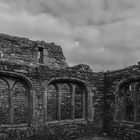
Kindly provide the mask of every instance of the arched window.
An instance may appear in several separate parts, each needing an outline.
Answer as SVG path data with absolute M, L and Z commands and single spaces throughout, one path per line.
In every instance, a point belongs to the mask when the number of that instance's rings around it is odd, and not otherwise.
M 140 83 L 137 81 L 130 81 L 132 82 L 124 83 L 119 90 L 118 95 L 116 97 L 116 119 L 123 120 L 127 121 L 140 122 L 140 89 L 139 91 Z
M 68 84 L 59 84 L 59 88 L 60 100 L 61 116 L 60 119 L 62 120 L 67 119 L 71 119 L 71 93 L 70 88 Z
M 13 106 L 13 123 L 16 124 L 27 123 L 28 109 L 29 104 L 28 97 L 28 92 L 24 85 L 19 82 L 18 82 L 14 84 L 13 89 L 13 93 L 12 100 L 10 101 L 14 102 L 11 104 L 13 104 L 12 108 Z
M 57 107 L 58 109 L 57 102 L 57 97 L 58 99 L 57 95 L 56 88 L 54 85 L 50 85 L 48 88 L 47 93 L 47 121 L 52 121 L 57 120 L 57 115 L 58 117 L 57 112 Z
M 29 101 L 29 90 L 22 81 L 16 81 L 16 78 L 9 78 L 2 76 L 2 79 L 0 79 L 0 125 L 13 125 L 22 124 L 28 125 L 29 121 L 29 113 L 30 115 L 29 108 L 30 108 Z
M 9 93 L 9 88 L 7 84 L 4 80 L 0 79 L 0 124 L 9 124 L 10 123 L 9 112 L 10 114 L 9 100 L 9 96 L 10 98 Z
M 75 103 L 74 101 L 75 106 L 73 107 L 75 107 L 75 111 L 73 112 L 75 112 L 74 117 L 76 119 L 82 118 L 83 116 L 83 104 L 84 106 L 83 101 L 84 101 L 83 97 L 83 93 L 81 88 L 77 85 L 75 87 L 75 94 L 74 98 L 76 99 L 74 99 Z
M 130 121 L 134 121 L 134 113 L 135 99 L 136 93 L 135 84 L 134 83 L 132 84 L 128 84 L 130 85 L 126 86 L 124 90 L 125 90 L 125 112 L 126 116 L 125 114 L 125 120 Z
M 69 120 L 80 119 L 84 119 L 86 116 L 86 106 L 85 102 L 87 102 L 85 96 L 86 96 L 85 93 L 84 86 L 80 84 L 74 82 L 70 82 L 64 81 L 65 82 L 57 81 L 55 82 L 52 83 L 54 84 L 50 84 L 47 89 L 47 102 L 47 121 L 54 121 Z

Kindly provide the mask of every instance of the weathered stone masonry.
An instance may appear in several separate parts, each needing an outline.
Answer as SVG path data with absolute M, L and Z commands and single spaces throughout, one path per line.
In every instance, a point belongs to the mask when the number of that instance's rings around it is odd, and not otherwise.
M 120 70 L 101 73 L 103 72 L 96 73 L 92 71 L 88 65 L 81 64 L 73 67 L 69 67 L 65 60 L 61 47 L 52 43 L 46 43 L 43 41 L 32 41 L 26 38 L 13 37 L 8 35 L 0 34 L 0 130 L 1 134 L 7 137 L 19 137 L 17 138 L 37 136 L 46 137 L 52 136 L 63 138 L 77 137 L 83 135 L 95 134 L 104 131 L 114 135 L 117 135 L 126 139 L 134 139 L 139 138 L 139 123 L 140 119 L 139 104 L 140 103 L 139 96 L 140 66 L 136 65 Z
M 139 77 L 140 71 L 140 66 L 139 64 L 137 65 L 133 65 L 121 70 L 119 70 L 108 72 L 105 73 L 105 102 L 106 108 L 104 124 L 105 130 L 110 133 L 114 135 L 118 135 L 118 136 L 127 140 L 135 139 L 134 140 L 140 139 L 140 126 L 139 121 L 140 123 L 139 110 L 139 98 L 140 93 L 139 89 L 140 75 Z
M 7 130 L 11 131 L 16 130 L 23 132 L 27 129 L 31 131 L 30 135 L 39 135 L 40 127 L 46 128 L 47 134 L 65 137 L 75 136 L 94 133 L 102 130 L 103 125 L 104 113 L 103 107 L 104 97 L 103 93 L 104 87 L 104 73 L 95 73 L 90 69 L 88 65 L 78 65 L 73 67 L 69 67 L 66 62 L 61 47 L 56 45 L 53 43 L 46 43 L 42 41 L 32 41 L 25 38 L 14 37 L 7 35 L 1 34 L 0 37 L 0 99 L 3 104 L 0 104 L 1 120 L 1 133 L 7 134 Z M 60 132 L 57 130 L 61 130 Z

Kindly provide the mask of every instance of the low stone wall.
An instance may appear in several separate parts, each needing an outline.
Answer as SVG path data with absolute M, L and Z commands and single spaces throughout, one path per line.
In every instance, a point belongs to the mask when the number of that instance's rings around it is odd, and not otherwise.
M 128 122 L 110 122 L 112 123 L 108 124 L 108 129 L 105 130 L 107 130 L 106 132 L 111 135 L 119 137 L 125 140 L 139 140 L 140 138 L 140 124 L 136 124 Z
M 0 140 L 39 140 L 37 139 L 42 140 L 46 139 L 53 140 L 66 140 L 73 139 L 85 136 L 87 136 L 91 135 L 96 134 L 102 131 L 102 129 L 98 128 L 93 124 L 83 123 L 68 123 L 66 124 L 53 124 L 30 127 L 10 128 L 1 128 L 0 131 Z

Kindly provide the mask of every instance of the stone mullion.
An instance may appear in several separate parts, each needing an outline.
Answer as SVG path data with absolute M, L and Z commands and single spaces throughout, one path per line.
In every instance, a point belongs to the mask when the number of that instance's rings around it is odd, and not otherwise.
M 29 98 L 30 92 L 30 91 L 26 89 L 25 94 L 24 92 L 25 96 L 25 101 L 24 102 L 27 110 L 26 113 L 26 122 L 30 122 L 30 116 L 29 118 L 30 114 L 29 116 L 30 109 L 29 102 L 30 96 Z
M 86 112 L 84 111 L 86 111 L 86 107 L 85 96 L 85 90 L 83 89 L 81 90 L 82 98 L 82 113 L 84 120 L 86 116 Z
M 75 87 L 76 86 L 72 85 L 71 93 L 72 97 L 72 103 L 71 101 L 72 107 L 72 119 L 74 119 L 75 115 Z
M 140 111 L 139 113 L 140 109 L 140 90 L 138 89 L 137 102 L 137 122 L 140 122 Z M 139 89 L 140 87 L 140 82 L 139 84 Z
M 58 102 L 58 121 L 62 120 L 61 119 L 61 97 L 60 93 L 61 95 L 60 90 L 60 84 L 57 89 Z
M 56 114 L 56 118 L 54 119 L 59 120 L 59 90 L 58 85 L 55 84 L 54 87 L 55 85 L 56 93 L 56 98 L 55 96 L 56 104 L 56 108 L 55 112 Z
M 27 112 L 28 119 L 27 117 L 29 125 L 31 125 L 35 124 L 35 119 L 36 115 L 35 111 L 36 113 L 36 100 L 35 91 L 34 90 L 30 90 L 29 92 L 28 99 L 28 107 L 29 113 Z
M 139 119 L 138 121 L 140 114 L 138 114 L 138 110 L 140 109 L 140 102 L 139 104 L 140 98 L 139 99 L 140 95 L 139 97 L 140 90 L 139 92 L 140 84 L 140 83 L 137 83 L 136 90 L 135 102 L 136 102 L 135 108 L 135 112 L 136 116 L 135 114 L 135 120 L 133 121 L 138 122 L 140 121 Z
M 127 88 L 129 87 L 125 87 L 124 89 L 123 87 L 122 93 L 124 97 L 123 102 L 123 106 L 122 107 L 123 109 L 121 111 L 122 114 L 121 117 L 124 121 L 126 118 L 126 96 Z
M 134 92 L 135 90 L 134 97 L 134 122 L 138 121 L 137 120 L 137 105 L 138 91 L 138 84 L 136 84 L 135 87 Z
M 9 103 L 10 107 L 9 114 L 10 118 L 9 116 L 10 121 L 9 119 L 11 125 L 12 123 L 13 125 L 14 115 L 14 110 L 13 97 L 13 90 L 10 86 L 9 93 Z
M 44 118 L 44 123 L 48 122 L 47 121 L 48 114 L 47 113 L 48 106 L 47 105 L 48 101 L 47 98 L 48 94 L 47 89 L 45 89 L 43 97 L 44 107 L 44 115 L 45 113 Z M 48 87 L 47 86 L 47 88 L 48 88 Z

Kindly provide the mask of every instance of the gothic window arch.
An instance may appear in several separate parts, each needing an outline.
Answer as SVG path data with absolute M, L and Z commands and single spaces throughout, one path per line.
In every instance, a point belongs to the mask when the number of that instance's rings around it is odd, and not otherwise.
M 0 116 L 1 120 L 0 118 L 0 124 L 9 124 L 10 120 L 9 119 L 9 113 L 10 109 L 9 102 L 9 97 L 8 93 L 9 91 L 9 87 L 6 81 L 5 83 L 5 80 L 1 79 L 0 79 Z
M 77 82 L 72 81 L 68 81 L 64 80 L 66 81 L 55 81 L 48 85 L 47 90 L 47 96 L 46 100 L 47 104 L 46 111 L 47 109 L 47 116 L 46 114 L 47 120 L 48 121 L 58 121 L 69 120 L 82 119 L 86 119 L 86 107 L 85 103 L 87 98 L 86 97 L 86 93 L 84 89 L 85 87 L 79 83 Z
M 61 112 L 60 116 L 60 120 L 71 119 L 71 109 L 72 103 L 71 105 L 72 100 L 71 97 L 71 93 L 70 86 L 69 85 L 65 83 L 60 83 L 62 84 L 58 84 L 59 89 L 59 93 L 60 99 L 59 97 L 60 102 L 58 103 L 60 103 L 60 107 L 61 111 L 59 112 Z
M 13 86 L 12 90 L 13 92 L 11 100 L 12 102 L 13 114 L 12 112 L 13 116 L 13 123 L 16 124 L 27 123 L 28 109 L 29 104 L 28 89 L 20 82 L 16 82 Z
M 74 102 L 75 106 L 74 105 L 75 109 L 73 110 L 75 110 L 74 114 L 74 118 L 77 119 L 82 118 L 83 114 L 84 102 L 85 97 L 84 99 L 84 94 L 82 93 L 82 89 L 77 85 L 75 85 L 75 98 Z
M 126 121 L 136 122 L 140 122 L 140 82 L 136 80 L 130 80 L 132 81 L 122 82 L 118 87 L 118 89 L 116 97 L 116 116 L 115 116 L 117 120 Z
M 29 110 L 31 106 L 30 99 L 31 98 L 30 93 L 30 88 L 27 83 L 22 80 L 22 79 L 10 76 L 8 78 L 8 73 L 5 77 L 5 75 L 1 75 L 0 78 L 0 119 L 0 125 L 2 126 L 20 125 L 25 126 L 29 125 L 30 121 L 30 113 L 31 111 Z
M 57 98 L 58 98 L 57 95 L 58 97 L 57 93 L 56 86 L 52 85 L 49 85 L 47 91 L 47 121 L 52 121 L 57 120 L 57 106 L 58 108 L 57 103 L 58 105 L 57 101 L 58 103 Z

